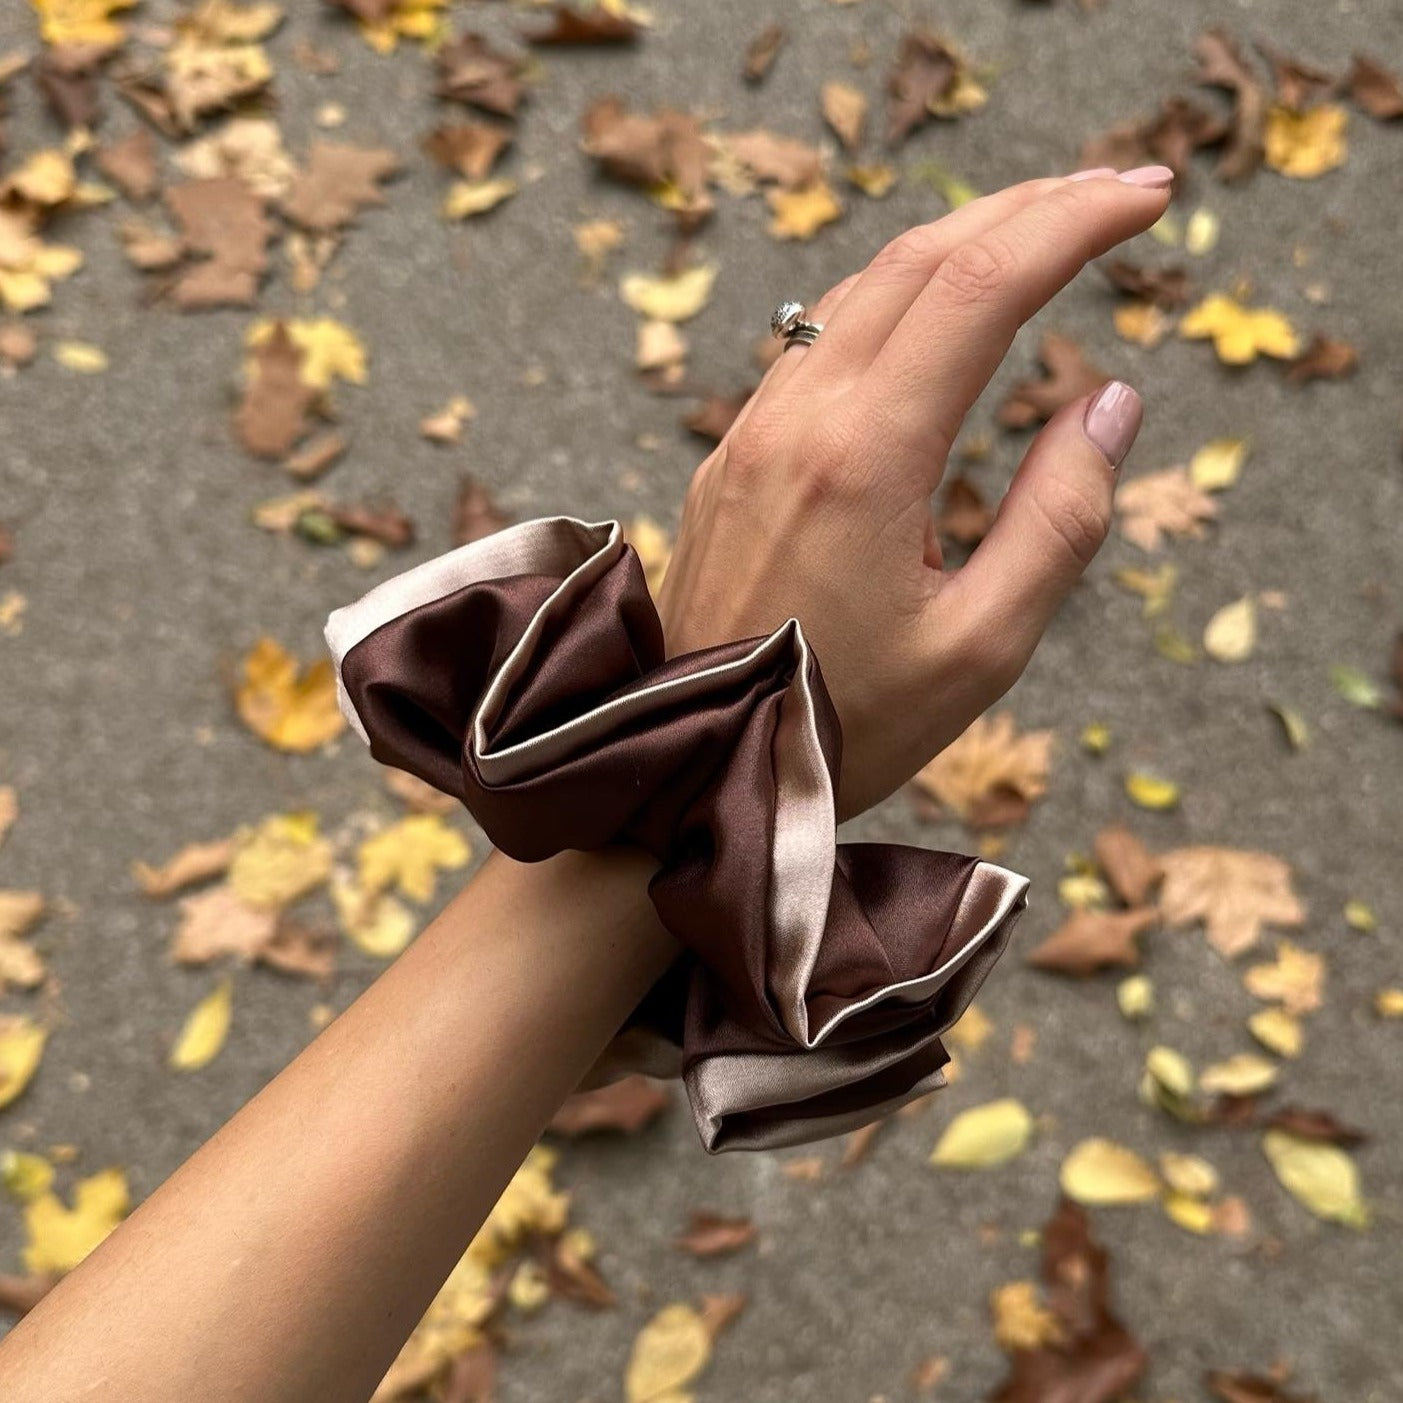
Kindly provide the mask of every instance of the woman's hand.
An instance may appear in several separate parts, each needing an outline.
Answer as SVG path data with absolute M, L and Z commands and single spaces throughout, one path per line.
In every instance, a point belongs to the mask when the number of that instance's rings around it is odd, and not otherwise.
M 793 347 L 780 356 L 725 438 L 694 476 L 659 603 L 671 653 L 764 633 L 797 616 L 814 647 L 845 732 L 840 815 L 859 813 L 898 787 L 1010 687 L 1021 673 L 1057 607 L 1095 555 L 1108 530 L 1115 473 L 1140 427 L 1140 397 L 1118 381 L 1057 414 L 1031 444 L 987 538 L 960 572 L 944 571 L 929 506 L 964 418 L 1005 355 L 1019 327 L 1094 258 L 1153 224 L 1167 208 L 1171 171 L 1152 166 L 1121 175 L 1103 169 L 1011 187 L 903 234 L 880 251 L 864 271 L 831 289 L 808 314 L 826 327 L 813 347 Z

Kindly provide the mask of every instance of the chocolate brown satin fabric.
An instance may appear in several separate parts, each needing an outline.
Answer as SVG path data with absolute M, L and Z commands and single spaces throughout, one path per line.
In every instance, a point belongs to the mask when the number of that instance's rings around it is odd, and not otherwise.
M 655 1070 L 660 1043 L 675 1048 L 704 1144 L 709 1151 L 800 1143 L 850 1129 L 940 1084 L 947 1055 L 938 1035 L 960 1015 L 1005 943 L 1025 900 L 1025 879 L 974 858 L 888 844 L 835 844 L 833 802 L 842 753 L 840 725 L 797 621 L 772 634 L 666 660 L 662 631 L 637 558 L 612 524 L 589 526 L 563 518 L 525 524 L 389 582 L 331 619 L 328 629 L 347 711 L 377 757 L 461 798 L 497 847 L 522 861 L 624 841 L 646 848 L 661 864 L 649 891 L 661 919 L 689 951 L 640 1007 L 610 1069 L 621 1072 L 642 1058 Z

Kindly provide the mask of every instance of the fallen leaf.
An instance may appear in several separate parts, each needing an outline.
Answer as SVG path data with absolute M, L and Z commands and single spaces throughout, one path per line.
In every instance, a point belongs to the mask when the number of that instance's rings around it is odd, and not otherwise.
M 1313 1140 L 1348 1148 L 1356 1147 L 1366 1142 L 1368 1138 L 1363 1132 L 1343 1124 L 1330 1112 L 1325 1110 L 1286 1106 L 1274 1112 L 1267 1122 L 1268 1128 L 1279 1129 L 1301 1139 Z
M 944 1168 L 979 1169 L 995 1167 L 1016 1158 L 1027 1148 L 1033 1132 L 1033 1119 L 1021 1102 L 1011 1098 L 1004 1098 L 965 1110 L 954 1117 L 944 1131 L 930 1157 L 930 1163 Z
M 628 1403 L 675 1403 L 687 1396 L 681 1391 L 706 1368 L 711 1356 L 712 1336 L 703 1319 L 693 1307 L 679 1303 L 666 1306 L 650 1320 L 635 1340 L 625 1375 L 625 1397 Z
M 1160 776 L 1141 771 L 1132 771 L 1126 775 L 1124 785 L 1126 794 L 1137 807 L 1152 811 L 1166 811 L 1177 807 L 1180 797 L 1180 789 L 1176 783 Z
M 1205 33 L 1195 41 L 1194 52 L 1200 64 L 1197 80 L 1203 84 L 1221 88 L 1232 94 L 1233 112 L 1224 147 L 1217 168 L 1218 177 L 1229 182 L 1245 179 L 1258 168 L 1264 156 L 1267 95 L 1263 84 L 1243 59 L 1232 39 L 1220 28 Z
M 1347 139 L 1348 114 L 1343 107 L 1333 104 L 1321 104 L 1300 112 L 1282 104 L 1273 104 L 1268 113 L 1264 136 L 1266 165 L 1294 179 L 1314 179 L 1342 165 L 1347 158 Z
M 1055 932 L 1030 952 L 1026 961 L 1035 968 L 1074 975 L 1087 975 L 1112 966 L 1136 966 L 1140 960 L 1136 936 L 1158 919 L 1153 907 L 1123 912 L 1076 910 Z
M 1350 98 L 1370 116 L 1380 121 L 1388 121 L 1403 117 L 1403 89 L 1397 76 L 1372 59 L 1362 54 L 1356 54 L 1346 82 Z
M 244 658 L 242 677 L 235 694 L 238 713 L 248 728 L 274 748 L 294 753 L 307 753 L 339 736 L 346 724 L 337 704 L 335 671 L 328 659 L 319 659 L 301 670 L 297 660 L 270 637 L 259 640 Z
M 1222 1403 L 1316 1403 L 1313 1399 L 1287 1392 L 1279 1380 L 1265 1376 L 1234 1372 L 1210 1371 L 1205 1376 L 1205 1383 Z
M 1277 1082 L 1278 1070 L 1275 1064 L 1255 1053 L 1242 1053 L 1203 1068 L 1198 1077 L 1200 1090 L 1211 1095 L 1223 1095 L 1237 1098 L 1254 1096 L 1268 1089 Z
M 987 94 L 970 72 L 965 60 L 954 47 L 932 31 L 918 28 L 907 32 L 902 38 L 896 62 L 887 79 L 888 105 L 886 143 L 893 147 L 905 140 L 913 130 L 932 116 L 955 117 L 977 109 L 987 101 Z
M 171 958 L 181 964 L 205 964 L 228 953 L 249 962 L 259 957 L 274 939 L 278 928 L 278 912 L 274 909 L 251 906 L 225 885 L 221 884 L 206 891 L 183 899 L 181 903 L 181 919 L 171 951 Z
M 184 248 L 201 259 L 183 272 L 170 292 L 176 303 L 184 309 L 252 305 L 267 265 L 266 246 L 273 229 L 265 215 L 263 199 L 237 177 L 191 181 L 168 189 L 164 199 L 180 227 Z
M 524 66 L 519 59 L 497 52 L 479 35 L 467 31 L 438 50 L 437 61 L 439 80 L 437 90 L 439 96 L 467 104 L 498 116 L 514 117 L 526 91 L 522 78 Z
M 1355 1228 L 1367 1227 L 1370 1215 L 1361 1198 L 1357 1168 L 1348 1154 L 1338 1146 L 1316 1140 L 1306 1139 L 1280 1129 L 1267 1129 L 1262 1138 L 1262 1149 L 1283 1187 L 1317 1217 Z
M 1352 375 L 1358 367 L 1359 357 L 1357 349 L 1347 341 L 1317 332 L 1286 371 L 1286 380 L 1295 386 L 1319 379 L 1342 379 Z
M 256 352 L 276 339 L 280 330 L 284 330 L 303 355 L 297 371 L 304 384 L 314 390 L 327 390 L 337 380 L 356 385 L 364 385 L 367 379 L 367 354 L 365 346 L 351 329 L 333 318 L 320 317 L 311 319 L 261 320 L 249 326 L 245 343 Z
M 1236 366 L 1250 364 L 1260 354 L 1285 360 L 1294 360 L 1300 352 L 1299 337 L 1283 313 L 1267 308 L 1249 308 L 1226 294 L 1215 293 L 1206 297 L 1183 317 L 1179 325 L 1179 334 L 1186 339 L 1212 339 L 1216 353 L 1223 363 Z
M 1061 1321 L 1041 1302 L 1038 1284 L 1032 1281 L 1013 1281 L 997 1288 L 991 1293 L 990 1303 L 995 1341 L 1005 1351 L 1030 1350 L 1060 1342 L 1064 1336 Z
M 643 33 L 642 26 L 634 16 L 618 7 L 599 4 L 581 11 L 569 5 L 559 3 L 554 6 L 551 24 L 546 28 L 530 31 L 523 36 L 533 45 L 626 44 L 634 41 Z
M 277 200 L 286 194 L 298 170 L 284 145 L 281 130 L 270 117 L 233 117 L 210 134 L 185 144 L 172 158 L 182 171 L 199 180 L 236 178 L 264 200 Z
M 496 506 L 485 486 L 470 475 L 465 474 L 461 479 L 455 500 L 452 521 L 452 538 L 454 546 L 462 546 L 490 535 L 511 523 L 511 517 Z
M 1329 671 L 1332 684 L 1341 697 L 1351 704 L 1362 709 L 1374 710 L 1382 707 L 1384 700 L 1383 690 L 1373 679 L 1359 669 L 1346 665 L 1333 665 Z
M 498 206 L 518 192 L 517 181 L 506 178 L 473 181 L 461 180 L 454 182 L 443 198 L 440 208 L 443 218 L 450 220 L 461 220 L 484 213 Z
M 639 273 L 628 274 L 620 282 L 620 294 L 626 303 L 646 318 L 674 323 L 689 320 L 704 308 L 711 295 L 717 269 L 709 265 L 697 265 L 677 274 L 656 276 Z
M 439 871 L 458 870 L 470 862 L 471 850 L 462 835 L 447 826 L 442 816 L 435 814 L 409 815 L 362 842 L 357 853 L 359 880 L 363 891 L 374 896 L 393 888 L 408 899 L 422 903 L 433 899 Z
M 994 522 L 995 512 L 986 501 L 973 481 L 963 474 L 957 474 L 945 484 L 940 507 L 933 520 L 938 534 L 965 546 L 977 545 L 984 537 Z
M 728 1254 L 740 1250 L 755 1240 L 757 1233 L 754 1223 L 749 1218 L 729 1218 L 707 1212 L 693 1212 L 687 1231 L 673 1241 L 676 1247 L 694 1256 L 704 1258 Z
M 1134 544 L 1149 552 L 1158 552 L 1166 536 L 1200 539 L 1205 535 L 1204 523 L 1217 517 L 1217 507 L 1213 500 L 1193 484 L 1188 470 L 1182 466 L 1134 477 L 1119 485 L 1115 501 L 1121 533 Z
M 779 24 L 770 24 L 758 32 L 746 45 L 742 75 L 749 83 L 759 83 L 767 77 L 773 66 L 786 37 L 786 31 Z
M 24 1214 L 28 1241 L 23 1253 L 25 1267 L 28 1272 L 62 1274 L 73 1269 L 114 1230 L 130 1210 L 130 1198 L 125 1176 L 119 1168 L 109 1168 L 93 1176 L 80 1180 L 75 1188 L 72 1208 L 67 1207 L 57 1195 L 49 1193 L 27 1205 Z
M 0 1108 L 10 1105 L 24 1092 L 39 1066 L 48 1036 L 47 1030 L 28 1018 L 18 1015 L 0 1015 Z
M 228 887 L 239 899 L 256 908 L 279 911 L 327 882 L 332 870 L 332 844 L 320 835 L 317 814 L 307 811 L 291 813 L 271 815 L 252 828 L 241 830 L 235 840 L 235 849 L 228 868 Z
M 1157 1198 L 1164 1189 L 1157 1171 L 1135 1152 L 1108 1139 L 1094 1136 L 1079 1142 L 1062 1163 L 1059 1179 L 1062 1190 L 1073 1201 L 1086 1205 L 1108 1205 L 1131 1204 Z
M 747 390 L 733 396 L 711 395 L 682 419 L 683 424 L 689 431 L 712 442 L 719 442 L 729 430 L 745 404 L 749 401 L 752 391 Z
M 1190 299 L 1191 281 L 1186 271 L 1180 267 L 1149 268 L 1122 258 L 1111 258 L 1097 265 L 1117 290 L 1138 301 L 1147 302 L 1164 311 L 1174 311 L 1186 305 Z
M 236 848 L 235 840 L 227 838 L 209 842 L 188 844 L 157 868 L 139 860 L 133 864 L 133 874 L 144 896 L 156 899 L 168 897 L 188 886 L 207 881 L 224 873 L 233 859 Z
M 103 66 L 111 56 L 111 49 L 100 45 L 49 47 L 34 62 L 34 79 L 51 112 L 61 124 L 71 130 L 90 131 L 101 118 L 101 107 L 99 81 Z
M 867 97 L 852 85 L 837 81 L 824 82 L 820 90 L 820 108 L 823 117 L 848 152 L 856 152 L 862 144 L 868 111 Z
M 1304 1046 L 1304 1032 L 1298 1017 L 1283 1007 L 1273 1007 L 1257 1011 L 1248 1020 L 1248 1028 L 1254 1038 L 1269 1050 L 1284 1058 L 1293 1059 L 1299 1056 Z
M 1111 378 L 1087 360 L 1081 347 L 1070 338 L 1056 333 L 1047 333 L 1041 340 L 1038 355 L 1046 373 L 1042 379 L 1023 382 L 1015 386 L 998 410 L 999 423 L 1010 429 L 1024 429 L 1051 418 L 1061 408 L 1101 387 Z
M 1256 602 L 1252 596 L 1247 596 L 1220 609 L 1213 615 L 1205 629 L 1203 640 L 1204 649 L 1208 656 L 1221 663 L 1234 663 L 1246 660 L 1254 651 L 1257 633 L 1257 617 Z
M 1357 900 L 1351 900 L 1345 903 L 1342 913 L 1346 923 L 1351 929 L 1364 934 L 1371 934 L 1377 929 L 1378 921 L 1372 908 L 1365 902 Z
M 45 244 L 39 234 L 40 211 L 32 205 L 11 203 L 0 205 L 0 303 L 11 311 L 24 313 L 49 304 L 52 282 L 69 277 L 83 265 L 83 255 L 75 248 Z
M 912 781 L 920 791 L 974 827 L 1001 826 L 1023 821 L 1031 804 L 1046 792 L 1053 737 L 1051 730 L 1018 733 L 1011 713 L 1003 712 L 992 717 L 980 716 L 970 727 L 919 771 Z
M 1205 444 L 1193 455 L 1189 465 L 1189 476 L 1193 486 L 1201 492 L 1217 493 L 1228 489 L 1237 484 L 1250 449 L 1250 443 L 1244 439 L 1216 439 Z
M 1291 1014 L 1303 1014 L 1319 1008 L 1324 1000 L 1322 992 L 1325 976 L 1325 964 L 1323 956 L 1307 950 L 1287 940 L 1280 940 L 1277 945 L 1278 955 L 1274 963 L 1251 966 L 1242 977 L 1244 985 L 1250 993 L 1261 1000 L 1280 1003 Z
M 1129 1021 L 1138 1021 L 1148 1018 L 1153 1012 L 1155 1007 L 1154 986 L 1147 976 L 1140 975 L 1128 977 L 1120 982 L 1116 990 L 1117 1005 L 1123 1017 Z
M 316 399 L 316 390 L 307 383 L 304 372 L 307 354 L 294 340 L 286 323 L 278 321 L 267 338 L 254 348 L 242 400 L 234 416 L 235 432 L 244 448 L 256 456 L 275 459 L 287 453 L 306 434 L 308 413 Z
M 44 43 L 57 47 L 69 45 L 120 45 L 126 36 L 123 26 L 114 16 L 136 5 L 139 0 L 30 0 L 40 20 L 40 36 Z
M 601 1131 L 611 1131 L 634 1135 L 669 1107 L 670 1097 L 665 1085 L 647 1077 L 631 1075 L 594 1090 L 578 1092 L 567 1099 L 553 1117 L 548 1128 L 552 1133 L 570 1138 Z
M 1117 896 L 1128 906 L 1141 906 L 1162 874 L 1157 859 L 1133 833 L 1122 825 L 1111 825 L 1098 832 L 1094 844 L 1095 858 Z
M 840 218 L 843 208 L 832 188 L 822 179 L 797 189 L 776 189 L 767 191 L 765 196 L 773 217 L 767 229 L 773 238 L 784 240 L 809 240 L 824 226 Z
M 1304 924 L 1305 912 L 1293 889 L 1290 868 L 1284 861 L 1265 853 L 1204 846 L 1179 849 L 1160 855 L 1164 876 L 1159 898 L 1160 915 L 1168 926 L 1179 927 L 1203 920 L 1210 943 L 1229 959 L 1257 944 L 1264 924 L 1295 928 Z
M 150 198 L 158 188 L 159 182 L 155 144 L 149 129 L 143 126 L 135 129 L 125 138 L 99 147 L 94 154 L 95 162 L 100 172 L 115 184 L 130 201 L 144 201 Z
M 173 1070 L 184 1071 L 198 1070 L 211 1063 L 222 1049 L 231 1024 L 233 988 L 232 980 L 226 977 L 192 1009 L 169 1056 L 169 1065 Z

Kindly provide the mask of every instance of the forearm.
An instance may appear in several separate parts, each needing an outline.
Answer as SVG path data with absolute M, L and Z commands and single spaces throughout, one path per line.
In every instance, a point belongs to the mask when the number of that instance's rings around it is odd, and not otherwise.
M 184 1166 L 16 1329 L 0 1351 L 0 1393 L 15 1403 L 54 1403 L 95 1394 L 134 1400 L 297 1403 L 368 1396 L 559 1102 L 570 1092 L 637 1001 L 677 952 L 646 900 L 647 858 L 620 853 L 588 857 L 572 853 L 529 868 L 496 856 L 388 972 Z

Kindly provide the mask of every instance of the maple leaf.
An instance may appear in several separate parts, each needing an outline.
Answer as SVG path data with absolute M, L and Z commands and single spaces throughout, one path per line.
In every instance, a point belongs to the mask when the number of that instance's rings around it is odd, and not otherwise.
M 46 44 L 55 46 L 84 45 L 112 46 L 122 43 L 126 32 L 114 16 L 135 6 L 139 0 L 30 0 L 40 19 L 40 36 Z
M 964 58 L 951 44 L 929 30 L 917 29 L 903 35 L 896 62 L 887 80 L 888 104 L 886 144 L 893 147 L 900 143 L 918 126 L 931 116 L 955 117 L 978 108 L 987 100 L 987 95 L 971 74 Z
M 486 487 L 472 476 L 465 474 L 461 479 L 455 501 L 452 522 L 452 538 L 454 546 L 462 546 L 490 535 L 510 524 L 512 518 L 497 507 Z
M 499 116 L 513 117 L 525 95 L 525 88 L 521 78 L 522 66 L 519 60 L 499 53 L 477 34 L 465 32 L 438 51 L 437 62 L 439 75 L 438 92 L 440 96 L 470 105 Z
M 352 220 L 360 209 L 386 203 L 378 185 L 398 171 L 400 163 L 394 152 L 381 148 L 366 148 L 318 141 L 311 146 L 304 168 L 295 175 L 281 205 L 283 212 L 295 223 L 311 232 L 326 233 L 339 229 Z
M 801 188 L 768 190 L 765 197 L 773 216 L 767 230 L 776 239 L 806 241 L 814 237 L 818 230 L 840 218 L 843 213 L 843 206 L 827 182 L 821 179 Z
M 1134 477 L 1118 486 L 1115 503 L 1121 534 L 1147 552 L 1158 551 L 1166 535 L 1199 539 L 1206 535 L 1203 523 L 1217 518 L 1217 504 L 1195 485 L 1187 468 L 1180 466 Z
M 918 789 L 974 827 L 1005 825 L 1023 821 L 1031 803 L 1045 793 L 1054 732 L 1047 730 L 1018 734 L 1010 712 L 978 717 L 961 736 L 934 757 L 912 780 Z
M 313 750 L 340 735 L 346 724 L 337 704 L 335 672 L 329 659 L 319 659 L 300 672 L 298 661 L 271 638 L 261 638 L 244 659 L 241 680 L 234 695 L 240 719 L 258 736 L 277 749 L 300 754 Z
M 165 199 L 181 229 L 185 249 L 205 258 L 182 274 L 171 291 L 174 299 L 184 310 L 253 303 L 267 265 L 266 246 L 273 230 L 264 213 L 263 199 L 240 180 L 228 177 L 190 182 L 167 189 Z
M 1097 862 L 1118 897 L 1129 906 L 1142 905 L 1162 873 L 1159 862 L 1130 830 L 1120 825 L 1112 825 L 1101 830 L 1095 838 L 1094 851 Z
M 1324 958 L 1287 940 L 1280 940 L 1275 963 L 1255 965 L 1247 970 L 1243 978 L 1244 985 L 1256 998 L 1278 1002 L 1290 1013 L 1301 1015 L 1321 1007 L 1325 970 Z
M 120 1169 L 111 1168 L 78 1182 L 71 1209 L 53 1192 L 46 1193 L 25 1206 L 24 1217 L 28 1240 L 23 1253 L 26 1271 L 59 1274 L 72 1270 L 113 1231 L 130 1210 L 130 1196 L 125 1177 Z
M 180 964 L 205 964 L 226 954 L 248 961 L 255 960 L 273 940 L 277 931 L 278 915 L 276 909 L 255 907 L 242 899 L 226 885 L 222 884 L 184 899 L 180 902 L 181 918 L 171 950 L 171 958 Z
M 234 415 L 234 430 L 241 444 L 254 456 L 276 458 L 289 451 L 303 436 L 308 428 L 307 415 L 318 395 L 303 375 L 307 353 L 294 339 L 286 323 L 277 322 L 266 339 L 255 347 L 242 399 Z
M 1268 166 L 1284 175 L 1297 179 L 1314 179 L 1338 167 L 1347 159 L 1346 133 L 1349 116 L 1343 107 L 1327 103 L 1301 112 L 1277 103 L 1270 108 L 1265 133 L 1265 161 Z
M 1141 908 L 1124 912 L 1111 912 L 1086 909 L 1074 911 L 1062 925 L 1028 954 L 1027 963 L 1038 969 L 1075 975 L 1087 975 L 1111 966 L 1135 967 L 1140 962 L 1136 936 L 1156 921 L 1158 913 L 1152 908 Z
M 434 813 L 408 816 L 364 841 L 359 847 L 357 857 L 360 885 L 364 892 L 375 896 L 393 887 L 409 899 L 427 903 L 433 896 L 439 871 L 453 870 L 466 866 L 472 852 L 461 834 L 446 826 L 442 817 Z
M 194 31 L 186 34 L 167 50 L 163 80 L 155 90 L 147 89 L 147 110 L 165 125 L 172 135 L 193 132 L 201 117 L 226 108 L 261 91 L 272 80 L 273 69 L 264 50 L 258 43 L 223 43 L 217 37 Z
M 51 282 L 69 277 L 83 265 L 83 255 L 75 248 L 45 244 L 39 234 L 40 211 L 32 205 L 11 203 L 0 205 L 0 303 L 9 310 L 22 313 L 47 305 L 51 298 Z
M 1179 332 L 1186 339 L 1212 339 L 1220 360 L 1229 365 L 1251 364 L 1261 354 L 1285 360 L 1295 359 L 1300 349 L 1298 336 L 1285 316 L 1271 308 L 1248 308 L 1226 294 L 1211 294 L 1187 313 L 1180 323 Z
M 512 143 L 513 135 L 509 130 L 483 122 L 468 121 L 457 123 L 441 123 L 424 139 L 423 150 L 434 160 L 469 180 L 482 180 L 488 175 L 501 154 Z
M 1218 176 L 1225 181 L 1239 181 L 1251 175 L 1261 163 L 1264 154 L 1268 99 L 1264 86 L 1243 59 L 1233 40 L 1222 30 L 1214 29 L 1200 36 L 1193 46 L 1199 64 L 1198 81 L 1204 85 L 1222 88 L 1231 94 L 1233 101 L 1232 122 L 1217 169 Z
M 1048 419 L 1064 406 L 1099 388 L 1111 378 L 1088 361 L 1080 346 L 1070 338 L 1056 333 L 1047 333 L 1041 342 L 1038 355 L 1047 373 L 1041 379 L 1022 382 L 1014 387 L 998 410 L 999 422 L 1010 429 L 1023 429 Z
M 1265 924 L 1297 928 L 1304 923 L 1305 911 L 1293 888 L 1290 867 L 1280 859 L 1265 853 L 1204 846 L 1172 850 L 1159 856 L 1164 879 L 1159 894 L 1159 913 L 1168 927 L 1181 927 L 1202 920 L 1210 942 L 1223 955 L 1230 959 L 1256 944 Z

